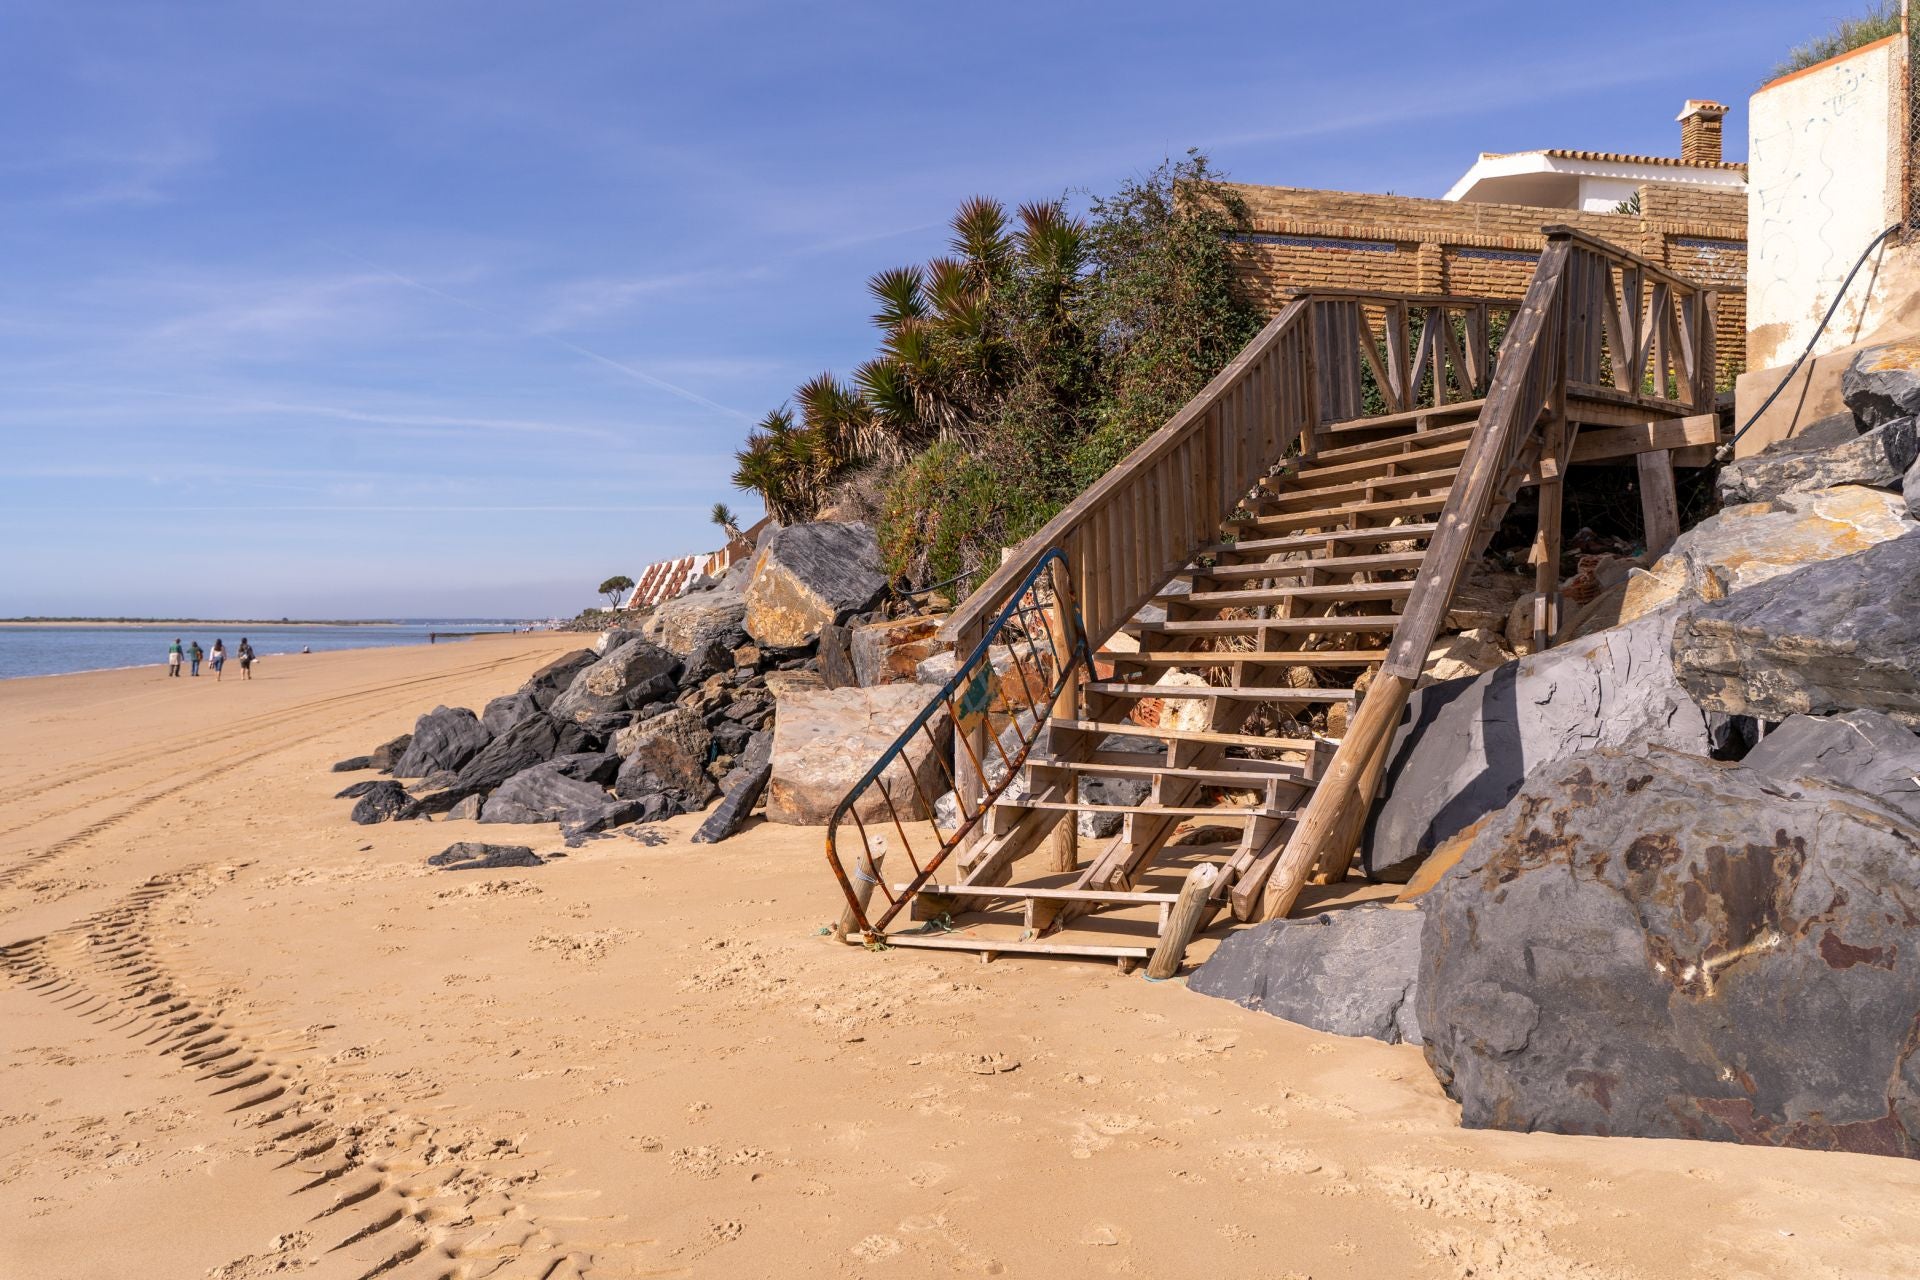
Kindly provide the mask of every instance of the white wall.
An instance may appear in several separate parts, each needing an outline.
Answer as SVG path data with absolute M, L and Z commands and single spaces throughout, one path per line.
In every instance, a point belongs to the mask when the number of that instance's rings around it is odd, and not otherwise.
M 1870 241 L 1900 215 L 1905 126 L 1902 100 L 1907 42 L 1898 36 L 1766 85 L 1749 100 L 1748 368 L 1755 371 L 1791 362 L 1804 347 L 1853 264 Z M 1887 293 L 1868 265 L 1815 349 L 1821 353 L 1855 342 L 1877 323 L 1876 308 Z
M 1579 193 L 1579 209 L 1589 212 L 1611 213 L 1624 201 L 1632 199 L 1638 191 L 1639 183 L 1633 180 L 1614 178 L 1584 177 L 1580 180 Z

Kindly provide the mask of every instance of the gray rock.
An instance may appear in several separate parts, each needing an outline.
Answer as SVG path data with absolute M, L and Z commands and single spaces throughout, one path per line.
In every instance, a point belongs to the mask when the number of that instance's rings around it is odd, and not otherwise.
M 689 708 L 679 708 L 626 730 L 616 737 L 615 750 L 624 758 L 614 783 L 615 794 L 626 800 L 657 796 L 665 797 L 672 812 L 688 812 L 705 805 L 717 790 L 704 769 L 712 755 L 712 736 L 700 717 Z
M 520 693 L 529 696 L 539 710 L 548 710 L 559 696 L 569 688 L 579 673 L 597 661 L 598 655 L 594 650 L 582 648 L 557 658 L 538 669 L 521 688 Z
M 1699 1139 L 1920 1157 L 1920 925 L 1910 904 L 1920 900 L 1920 828 L 1856 791 L 1804 781 L 1793 792 L 1755 771 L 1661 750 L 1639 757 L 1599 750 L 1538 770 L 1422 901 L 1425 918 L 1417 1003 L 1429 1063 L 1471 1127 Z
M 331 767 L 331 772 L 347 772 L 363 770 L 374 768 L 373 757 L 371 754 L 346 758 L 336 762 Z
M 1766 453 L 1726 464 L 1717 477 L 1716 490 L 1722 505 L 1767 501 L 1784 494 L 1850 484 L 1889 489 L 1899 489 L 1904 474 L 1920 456 L 1920 423 L 1910 416 L 1886 422 L 1839 444 Z
M 480 817 L 483 807 L 484 797 L 475 792 L 466 796 L 454 804 L 445 814 L 445 819 L 451 821 L 477 821 Z
M 760 799 L 772 774 L 772 767 L 769 761 L 733 775 L 723 800 L 706 819 L 691 838 L 693 843 L 715 843 L 734 835 L 745 822 Z
M 1892 719 L 1873 711 L 1858 710 L 1827 718 L 1795 715 L 1780 724 L 1742 759 L 1742 767 L 1788 785 L 1804 778 L 1849 787 L 1881 801 L 1920 825 L 1920 737 Z
M 1878 710 L 1910 728 L 1920 728 L 1920 543 L 1920 533 L 1910 533 L 1857 554 L 1810 565 L 1696 608 L 1674 631 L 1672 660 L 1680 683 L 1703 709 L 1776 721 L 1795 714 L 1822 715 L 1857 709 Z
M 481 721 L 491 735 L 498 736 L 528 717 L 543 710 L 536 696 L 526 689 L 490 699 L 481 713 Z
M 361 794 L 351 813 L 351 820 L 357 824 L 369 825 L 405 817 L 413 800 L 399 783 L 388 780 L 372 782 Z
M 370 767 L 389 773 L 411 744 L 413 734 L 404 733 L 380 745 L 369 755 Z
M 495 844 L 463 841 L 451 845 L 440 853 L 429 857 L 428 864 L 445 870 L 487 870 L 539 866 L 544 862 L 527 846 Z
M 578 673 L 569 688 L 553 702 L 549 713 L 557 720 L 583 723 L 599 716 L 639 707 L 670 693 L 681 668 L 680 659 L 646 640 L 634 638 L 608 651 L 606 655 Z
M 656 607 L 644 626 L 642 635 L 684 661 L 706 656 L 716 644 L 727 650 L 727 667 L 732 665 L 732 650 L 745 642 L 746 605 L 740 586 L 723 584 L 708 590 L 692 592 L 665 602 Z
M 1329 1033 L 1369 1037 L 1393 1043 L 1422 1041 L 1415 1000 L 1421 956 L 1422 913 L 1416 909 L 1357 907 L 1293 919 L 1274 920 L 1231 935 L 1189 979 L 1188 989 Z
M 543 714 L 529 717 L 494 739 L 461 770 L 454 785 L 463 792 L 490 791 L 513 776 L 548 760 L 557 754 L 561 728 L 548 716 Z
M 398 784 L 376 779 L 353 783 L 335 794 L 334 799 L 356 799 L 382 786 L 394 786 Z
M 635 822 L 652 820 L 663 815 L 652 800 L 632 800 L 608 799 L 597 805 L 570 810 L 561 816 L 563 840 L 571 847 L 576 847 L 584 838 Z
M 470 709 L 440 706 L 418 719 L 409 744 L 392 766 L 393 775 L 402 778 L 419 778 L 440 769 L 459 770 L 487 745 L 492 736 Z
M 1078 783 L 1078 798 L 1082 803 L 1111 806 L 1142 805 L 1151 794 L 1152 784 L 1150 779 L 1128 776 L 1106 776 L 1085 773 Z M 1076 828 L 1078 836 L 1091 839 L 1110 839 L 1120 833 L 1124 824 L 1125 814 L 1082 812 L 1077 815 Z M 1099 750 L 1139 754 L 1144 761 L 1148 758 L 1165 758 L 1166 746 L 1153 740 L 1110 734 L 1100 744 Z
M 484 823 L 516 823 L 557 821 L 570 810 L 593 810 L 605 805 L 609 798 L 604 788 L 566 776 L 552 762 L 530 768 L 507 779 L 486 799 L 480 819 Z
M 1437 845 L 1484 816 L 1505 806 L 1529 774 L 1543 765 L 1595 747 L 1638 749 L 1663 746 L 1705 755 L 1716 745 L 1715 728 L 1676 681 L 1668 655 L 1680 609 L 1672 608 L 1503 665 L 1474 678 L 1441 683 L 1415 691 L 1392 746 L 1381 793 L 1363 844 L 1363 864 L 1372 878 L 1404 883 Z
M 918 665 L 934 653 L 952 647 L 938 635 L 945 616 L 918 615 L 868 623 L 850 629 L 848 646 L 857 683 L 863 686 L 916 682 Z
M 582 752 L 557 755 L 548 763 L 557 771 L 568 778 L 610 787 L 621 763 L 621 757 L 610 752 Z
M 873 531 L 865 525 L 819 522 L 780 528 L 763 537 L 752 560 L 743 596 L 746 604 L 745 629 L 760 645 L 775 649 L 798 649 L 815 642 L 823 626 L 840 623 L 871 606 L 885 590 L 886 578 L 881 569 L 878 544 Z
M 1909 340 L 1869 348 L 1860 352 L 1842 376 L 1842 395 L 1847 406 L 1864 427 L 1871 427 L 1900 418 L 1920 414 L 1920 342 Z
M 851 655 L 851 628 L 830 623 L 821 628 L 817 643 L 815 665 L 825 686 L 830 689 L 859 686 L 861 682 Z
M 1910 516 L 1920 520 L 1920 458 L 1905 473 L 1902 482 L 1902 491 L 1906 508 Z

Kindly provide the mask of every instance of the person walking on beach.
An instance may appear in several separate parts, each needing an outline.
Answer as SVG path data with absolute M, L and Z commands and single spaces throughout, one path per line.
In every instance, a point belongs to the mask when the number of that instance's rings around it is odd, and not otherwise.
M 168 677 L 176 677 L 180 676 L 183 654 L 181 639 L 176 638 L 170 647 L 168 653 Z
M 223 639 L 216 638 L 210 656 L 210 664 L 217 682 L 221 680 L 224 663 L 227 657 Z
M 192 644 L 187 656 L 191 666 L 191 676 L 197 678 L 200 673 L 199 669 L 204 657 L 204 652 L 197 640 Z
M 237 655 L 244 679 L 251 680 L 251 668 L 255 657 L 253 649 L 247 638 L 243 637 L 237 648 Z

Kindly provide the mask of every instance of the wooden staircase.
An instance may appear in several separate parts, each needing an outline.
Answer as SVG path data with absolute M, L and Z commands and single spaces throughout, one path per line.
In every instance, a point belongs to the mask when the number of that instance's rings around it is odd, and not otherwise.
M 1534 556 L 1542 599 L 1535 640 L 1552 634 L 1559 558 L 1559 486 L 1582 425 L 1613 433 L 1619 454 L 1695 440 L 1712 396 L 1712 296 L 1652 264 L 1565 229 L 1554 229 L 1529 295 L 1518 303 L 1436 296 L 1313 294 L 1296 299 L 1190 406 L 1020 550 L 955 616 L 951 629 L 964 646 L 1037 557 L 1052 553 L 1073 567 L 1053 609 L 1057 627 L 1074 614 L 1094 652 L 1092 673 L 1062 690 L 1024 765 L 1026 787 L 994 801 L 955 849 L 960 876 L 942 885 L 928 869 L 896 890 L 923 915 L 1018 910 L 993 936 L 890 931 L 889 945 L 1112 958 L 1171 971 L 1193 930 L 1224 916 L 1243 921 L 1286 914 L 1309 879 L 1342 880 L 1381 775 L 1391 734 L 1464 574 L 1525 486 L 1542 487 Z M 1135 804 L 1083 800 L 1082 783 L 1105 779 L 1146 785 Z M 1118 834 L 1084 851 L 1075 830 L 1082 815 L 1121 819 Z M 1094 912 L 1149 917 L 1130 937 L 1090 932 Z M 1186 878 L 1179 891 L 1142 889 L 1143 877 L 1176 858 Z M 1495 319 L 1506 322 L 1496 364 L 1491 350 Z M 964 753 L 984 754 L 984 725 Z M 1357 413 L 1374 396 L 1387 412 Z

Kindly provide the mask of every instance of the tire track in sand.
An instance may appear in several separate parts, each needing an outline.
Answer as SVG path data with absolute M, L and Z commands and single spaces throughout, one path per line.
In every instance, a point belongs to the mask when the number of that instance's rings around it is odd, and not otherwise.
M 151 1048 L 157 1059 L 191 1075 L 212 1105 L 224 1108 L 232 1123 L 254 1133 L 254 1155 L 300 1175 L 282 1254 L 238 1260 L 214 1274 L 241 1277 L 291 1269 L 324 1280 L 578 1280 L 606 1272 L 595 1256 L 619 1245 L 563 1240 L 555 1226 L 562 1222 L 585 1237 L 615 1220 L 535 1211 L 537 1205 L 595 1198 L 595 1194 L 556 1186 L 541 1154 L 521 1152 L 513 1139 L 467 1123 L 429 1120 L 372 1103 L 333 1066 L 305 1060 L 294 1037 L 251 1033 L 213 1001 L 197 996 L 171 972 L 154 940 L 159 913 L 184 898 L 210 892 L 234 873 L 204 867 L 152 878 L 117 903 L 57 933 L 0 947 L 0 971 L 24 990 Z

